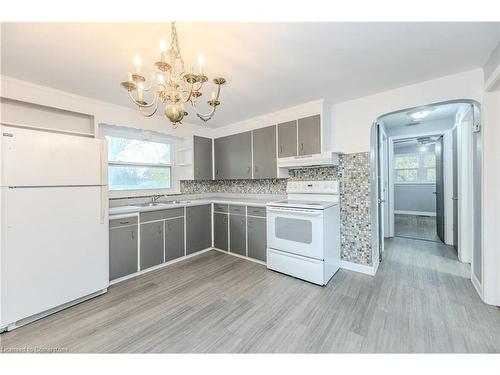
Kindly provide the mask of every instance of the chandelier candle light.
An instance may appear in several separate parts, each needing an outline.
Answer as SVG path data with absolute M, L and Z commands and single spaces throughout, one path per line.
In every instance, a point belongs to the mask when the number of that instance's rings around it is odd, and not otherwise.
M 190 103 L 197 116 L 205 122 L 211 119 L 220 103 L 219 98 L 221 85 L 225 84 L 225 78 L 219 77 L 213 79 L 213 83 L 217 84 L 217 89 L 211 93 L 211 98 L 206 102 L 213 108 L 207 113 L 200 113 L 197 108 L 197 99 L 201 97 L 203 84 L 208 81 L 208 77 L 204 74 L 205 57 L 201 54 L 198 59 L 199 70 L 196 75 L 191 67 L 189 72 L 185 72 L 184 63 L 181 54 L 175 23 L 171 24 L 171 43 L 169 51 L 165 40 L 160 40 L 160 60 L 155 63 L 156 70 L 148 86 L 146 79 L 141 73 L 142 60 L 138 54 L 134 57 L 135 73 L 128 73 L 128 80 L 120 83 L 128 92 L 130 97 L 144 116 L 151 117 L 157 112 L 160 101 L 166 103 L 164 114 L 175 128 L 188 114 L 184 109 L 184 103 Z M 147 102 L 144 95 L 148 92 L 153 92 L 152 100 Z M 134 91 L 138 92 L 134 98 Z

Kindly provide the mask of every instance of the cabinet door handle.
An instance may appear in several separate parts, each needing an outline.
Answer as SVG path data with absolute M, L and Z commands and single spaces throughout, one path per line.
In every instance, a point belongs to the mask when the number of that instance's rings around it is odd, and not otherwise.
M 301 150 L 304 150 L 304 145 L 305 144 L 301 143 Z
M 284 146 L 280 145 L 280 153 L 284 152 L 283 151 L 283 147 Z
M 135 235 L 133 230 L 131 233 L 131 237 L 133 241 L 135 239 Z
M 248 166 L 247 171 L 249 174 L 251 172 L 251 168 L 252 167 Z
M 216 175 L 220 174 L 219 173 L 218 167 L 216 170 Z
M 159 234 L 162 234 L 162 225 L 160 225 L 158 226 L 159 232 Z

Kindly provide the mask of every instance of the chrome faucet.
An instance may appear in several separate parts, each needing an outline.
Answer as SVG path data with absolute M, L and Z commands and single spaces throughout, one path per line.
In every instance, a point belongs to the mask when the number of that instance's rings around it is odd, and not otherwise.
M 164 196 L 165 195 L 152 195 L 151 198 L 151 203 L 153 204 L 157 203 L 158 199 Z

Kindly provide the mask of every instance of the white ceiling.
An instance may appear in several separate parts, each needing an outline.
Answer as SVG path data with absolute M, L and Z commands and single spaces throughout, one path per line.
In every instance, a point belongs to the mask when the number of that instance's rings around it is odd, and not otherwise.
M 221 111 L 208 123 L 212 126 L 220 126 L 320 98 L 328 98 L 334 102 L 342 101 L 482 66 L 498 40 L 499 23 L 199 23 L 178 23 L 178 32 L 185 63 L 195 65 L 200 51 L 205 55 L 208 76 L 223 75 L 229 82 L 223 89 Z M 110 102 L 131 107 L 128 96 L 119 84 L 133 68 L 132 59 L 136 53 L 142 54 L 144 67 L 151 66 L 158 58 L 158 42 L 161 37 L 169 38 L 170 25 L 153 23 L 2 23 L 1 42 L 1 74 Z M 187 121 L 196 123 L 191 113 Z
M 412 111 L 402 111 L 387 115 L 381 118 L 386 129 L 389 129 L 400 126 L 405 126 L 411 123 L 421 123 L 449 118 L 453 118 L 459 109 L 466 104 L 462 103 L 453 103 L 449 104 L 445 104 L 433 106 L 428 106 L 424 108 L 432 110 L 425 118 L 420 121 L 413 121 L 413 119 L 408 113 Z

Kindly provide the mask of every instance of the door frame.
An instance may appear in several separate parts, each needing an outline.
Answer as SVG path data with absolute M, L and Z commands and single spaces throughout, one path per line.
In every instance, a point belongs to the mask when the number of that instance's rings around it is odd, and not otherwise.
M 388 115 L 398 113 L 425 109 L 426 107 L 439 105 L 456 103 L 471 104 L 481 111 L 481 107 L 480 103 L 472 99 L 453 99 L 450 100 L 426 104 L 407 108 L 403 108 L 398 110 L 385 113 L 377 117 L 372 123 L 370 131 L 370 177 L 371 197 L 370 195 L 371 204 L 372 254 L 374 273 L 376 272 L 379 262 L 379 215 L 377 198 L 378 200 L 378 186 L 377 165 L 378 161 L 377 138 L 378 133 L 376 129 L 381 119 Z M 459 230 L 465 230 L 472 231 L 472 228 L 459 228 Z M 481 251 L 483 254 L 483 247 L 481 247 Z M 389 152 L 391 152 L 391 148 L 389 148 Z M 481 231 L 481 238 L 482 236 L 482 229 Z M 482 293 L 478 293 L 482 296 Z M 483 180 L 484 176 L 481 177 Z
M 453 180 L 452 159 L 452 149 L 451 145 L 452 139 L 451 129 L 432 132 L 417 132 L 405 135 L 395 136 L 389 137 L 389 171 L 394 171 L 394 143 L 399 140 L 412 139 L 419 137 L 443 136 L 443 168 L 444 172 L 443 176 L 444 192 L 444 212 L 445 244 L 452 244 L 453 238 L 453 221 L 451 220 L 453 216 L 452 185 Z M 395 228 L 394 221 L 395 217 L 394 202 L 394 178 L 393 173 L 389 173 L 389 235 L 394 238 L 394 232 Z

